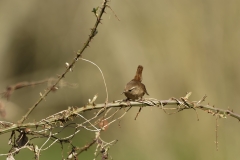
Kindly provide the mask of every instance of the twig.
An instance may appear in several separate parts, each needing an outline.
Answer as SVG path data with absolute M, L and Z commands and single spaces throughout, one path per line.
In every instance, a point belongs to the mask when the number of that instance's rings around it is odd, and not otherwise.
M 94 139 L 93 141 L 83 147 L 79 149 L 77 150 L 79 150 L 77 154 L 76 155 L 76 156 L 80 154 L 84 151 L 88 151 L 86 150 L 89 149 L 92 145 L 96 143 L 97 139 Z
M 53 116 L 49 116 L 48 118 L 35 123 L 15 124 L 9 124 L 9 126 L 5 128 L 1 128 L 0 131 L 0 135 L 17 129 L 32 128 L 48 125 L 54 125 L 58 122 L 66 122 L 76 117 L 79 113 L 90 110 L 103 109 L 106 107 L 104 102 L 103 104 L 97 104 L 95 105 L 89 104 L 83 107 L 79 108 L 70 108 L 66 110 L 64 110 L 58 113 Z M 187 102 L 189 107 L 191 108 L 188 108 L 184 105 L 173 107 L 166 107 L 166 106 L 177 105 L 179 104 L 179 102 L 175 100 L 153 100 L 154 104 L 157 106 L 162 105 L 160 106 L 165 106 L 164 108 L 162 107 L 162 109 L 167 110 L 176 110 L 180 109 L 182 110 L 195 108 L 195 109 L 199 109 L 205 111 L 210 114 L 215 115 L 217 114 L 223 118 L 227 116 L 230 116 L 239 120 L 240 120 L 240 115 L 235 113 L 234 112 L 227 109 L 222 109 L 211 106 L 207 104 L 207 105 L 198 104 L 193 102 Z M 108 105 L 106 109 L 111 108 L 117 108 L 128 107 L 128 103 L 119 103 L 111 102 L 113 103 L 108 103 Z M 137 107 L 141 106 L 144 107 L 148 107 L 149 105 L 144 103 L 144 104 L 140 102 L 132 101 L 131 104 L 132 107 Z
M 9 99 L 13 92 L 16 90 L 27 87 L 34 86 L 48 82 L 53 79 L 46 79 L 44 80 L 32 82 L 20 82 L 16 84 L 8 86 L 5 90 L 6 91 L 1 92 L 0 95 L 1 95 L 6 98 Z
M 89 45 L 92 39 L 96 36 L 97 30 L 98 25 L 100 24 L 102 19 L 101 19 L 105 10 L 107 6 L 108 0 L 104 0 L 99 14 L 96 21 L 94 26 L 91 30 L 91 32 L 87 40 L 84 44 L 81 50 L 78 51 L 75 58 L 74 59 L 67 67 L 63 74 L 60 75 L 57 80 L 50 89 L 46 90 L 40 97 L 39 99 L 29 110 L 22 118 L 19 122 L 21 124 L 26 120 L 29 115 L 38 105 L 52 90 L 51 88 L 55 88 L 60 81 L 60 80 L 64 78 L 67 73 L 72 70 L 75 64 L 82 55 L 85 50 Z
M 88 62 L 92 64 L 98 68 L 100 72 L 103 79 L 104 84 L 106 93 L 106 103 L 108 103 L 108 92 L 106 83 L 103 73 L 101 69 L 98 65 L 91 61 L 83 58 L 80 59 L 87 62 Z
M 219 128 L 218 121 L 219 117 L 220 116 L 216 115 L 216 125 L 215 132 L 216 136 L 215 134 L 216 138 L 215 136 L 216 140 L 215 142 L 216 146 L 216 150 L 218 151 L 218 126 Z

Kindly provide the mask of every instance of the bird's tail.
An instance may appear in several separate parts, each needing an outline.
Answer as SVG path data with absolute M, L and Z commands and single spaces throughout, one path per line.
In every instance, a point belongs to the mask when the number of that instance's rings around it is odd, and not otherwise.
M 139 65 L 137 69 L 136 76 L 135 74 L 134 80 L 139 81 L 141 82 L 142 80 L 142 76 L 143 66 Z

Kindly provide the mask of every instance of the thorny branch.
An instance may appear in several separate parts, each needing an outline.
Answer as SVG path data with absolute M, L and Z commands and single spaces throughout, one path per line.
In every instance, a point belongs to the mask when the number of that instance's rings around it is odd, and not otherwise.
M 228 116 L 238 119 L 240 122 L 240 116 L 231 110 L 220 109 L 208 104 L 206 105 L 200 104 L 205 100 L 206 96 L 198 101 L 190 101 L 188 100 L 191 94 L 190 92 L 184 97 L 176 98 L 172 98 L 168 100 L 160 100 L 149 98 L 142 101 L 136 101 L 126 102 L 121 100 L 108 103 L 108 95 L 105 103 L 101 104 L 94 104 L 95 98 L 85 106 L 79 108 L 77 107 L 70 107 L 67 109 L 50 116 L 37 122 L 29 123 L 23 123 L 27 118 L 28 116 L 50 92 L 58 89 L 58 85 L 68 72 L 73 70 L 73 68 L 78 59 L 82 58 L 82 54 L 89 45 L 91 41 L 96 35 L 98 33 L 97 28 L 101 21 L 106 8 L 112 8 L 107 4 L 109 0 L 104 0 L 99 13 L 97 13 L 98 8 L 93 10 L 96 17 L 96 21 L 87 40 L 80 51 L 79 49 L 74 59 L 70 64 L 66 62 L 66 69 L 54 82 L 41 96 L 38 100 L 21 119 L 18 124 L 5 121 L 0 121 L 0 135 L 10 132 L 12 133 L 8 143 L 12 145 L 12 147 L 8 154 L 0 154 L 0 156 L 7 155 L 12 159 L 11 156 L 18 153 L 22 149 L 27 148 L 35 153 L 35 159 L 39 159 L 40 152 L 45 150 L 52 146 L 53 144 L 58 143 L 62 145 L 62 143 L 69 143 L 73 147 L 67 159 L 77 159 L 77 156 L 88 149 L 95 144 L 97 144 L 95 155 L 97 155 L 98 146 L 101 148 L 99 153 L 102 153 L 102 159 L 108 159 L 108 147 L 118 141 L 116 140 L 108 143 L 103 141 L 100 137 L 100 132 L 106 129 L 111 124 L 125 116 L 131 107 L 143 107 L 156 106 L 163 110 L 165 113 L 169 114 L 169 112 L 177 113 L 186 109 L 192 109 L 194 110 L 199 109 L 207 112 L 216 117 L 216 123 L 218 118 L 225 118 Z M 74 136 L 80 132 L 80 127 L 96 133 L 96 137 L 92 141 L 81 148 L 75 147 L 71 142 Z M 44 81 L 32 82 L 23 82 L 10 86 L 3 92 L 1 94 L 8 99 L 15 90 L 25 87 L 41 84 L 50 81 L 48 80 L 42 80 Z M 97 114 L 90 119 L 87 119 L 81 115 L 81 113 L 90 110 L 98 110 Z M 74 132 L 66 137 L 60 138 L 57 135 L 64 130 L 71 127 L 74 128 Z M 36 138 L 46 138 L 47 140 L 39 147 L 29 143 Z M 124 107 L 129 109 L 117 118 L 112 118 Z M 75 123 L 70 123 L 68 122 L 80 117 L 85 121 L 79 124 Z M 104 111 L 106 111 L 104 116 L 93 123 L 92 121 L 96 119 Z M 216 145 L 218 149 L 217 140 L 217 132 L 218 122 L 216 124 Z M 116 110 L 110 114 L 111 108 L 119 108 Z M 44 148 L 43 148 L 49 141 L 53 141 L 51 144 Z M 19 135 L 17 139 L 16 138 L 15 132 L 19 132 Z M 53 132 L 53 129 L 60 129 L 62 130 Z M 34 137 L 28 139 L 28 135 Z M 30 128 L 35 128 L 35 130 L 30 130 Z M 140 109 L 136 117 L 137 117 L 141 110 Z M 86 126 L 85 124 L 90 124 L 90 126 Z M 38 131 L 40 126 L 42 130 Z M 99 127 L 95 127 L 98 123 Z
M 100 137 L 100 132 L 105 130 L 108 126 L 124 117 L 127 113 L 130 108 L 135 107 L 150 107 L 154 106 L 158 107 L 166 112 L 166 113 L 173 112 L 175 113 L 180 112 L 186 109 L 199 109 L 205 111 L 218 118 L 226 118 L 228 115 L 239 120 L 240 120 L 240 115 L 239 115 L 228 109 L 227 110 L 216 108 L 208 104 L 207 105 L 201 104 L 205 99 L 207 97 L 205 96 L 198 101 L 188 101 L 191 94 L 189 91 L 185 97 L 175 98 L 171 98 L 168 100 L 160 100 L 149 98 L 144 100 L 134 101 L 129 101 L 127 102 L 123 100 L 114 101 L 110 103 L 106 106 L 105 103 L 101 104 L 96 104 L 94 103 L 97 98 L 95 95 L 92 101 L 91 99 L 87 105 L 79 108 L 77 107 L 70 107 L 66 110 L 57 113 L 39 121 L 39 122 L 19 124 L 12 123 L 5 121 L 0 121 L 0 135 L 5 133 L 12 132 L 9 142 L 12 146 L 12 147 L 8 154 L 0 154 L 0 156 L 8 155 L 13 156 L 23 149 L 28 149 L 34 152 L 36 159 L 38 159 L 41 151 L 43 151 L 49 148 L 56 143 L 60 144 L 65 143 L 69 143 L 72 147 L 72 151 L 68 155 L 68 159 L 77 159 L 78 155 L 89 148 L 94 144 L 98 144 L 97 145 L 95 156 L 101 154 L 102 157 L 109 157 L 108 152 L 109 146 L 115 144 L 116 140 L 108 143 L 103 141 Z M 88 144 L 81 148 L 74 146 L 71 142 L 75 135 L 79 134 L 81 127 L 89 131 L 96 133 L 96 137 Z M 97 110 L 96 114 L 92 118 L 88 119 L 81 115 L 84 111 L 89 111 L 91 110 Z M 42 145 L 41 147 L 35 146 L 32 144 L 32 140 L 36 138 L 43 138 L 47 139 Z M 59 138 L 58 135 L 67 128 L 73 128 L 73 133 L 72 133 L 66 137 Z M 76 123 L 72 121 L 80 117 L 84 121 L 81 123 Z M 118 117 L 113 117 L 120 112 L 122 108 L 128 108 Z M 48 141 L 52 141 L 49 145 L 44 148 Z M 20 132 L 18 138 L 16 138 L 16 132 Z M 100 114 L 104 113 L 104 119 Z M 118 108 L 115 110 L 110 110 L 114 108 Z M 27 137 L 32 135 L 32 138 Z M 97 149 L 100 147 L 100 150 Z
M 84 44 L 81 50 L 78 50 L 78 51 L 75 58 L 74 59 L 70 64 L 66 63 L 66 70 L 59 76 L 57 80 L 52 86 L 52 88 L 58 87 L 57 86 L 57 85 L 65 76 L 69 71 L 72 71 L 75 64 L 82 55 L 85 50 L 89 45 L 91 41 L 96 35 L 98 33 L 97 28 L 100 23 L 101 23 L 102 17 L 105 12 L 105 9 L 109 6 L 106 4 L 110 1 L 107 0 L 104 0 L 99 12 L 99 14 L 96 14 L 96 11 L 95 14 L 97 18 L 94 26 L 91 30 L 91 32 L 87 40 Z M 48 89 L 42 94 L 41 95 L 39 99 L 29 110 L 22 118 L 20 121 L 19 119 L 19 123 L 23 123 L 27 118 L 29 115 L 38 105 L 52 90 L 51 88 L 49 89 Z
M 85 106 L 79 108 L 75 107 L 70 107 L 66 110 L 64 110 L 46 118 L 41 120 L 38 122 L 32 123 L 16 124 L 4 121 L 0 121 L 0 135 L 6 133 L 13 131 L 13 130 L 29 128 L 44 127 L 51 125 L 55 125 L 58 123 L 64 123 L 70 120 L 72 120 L 76 117 L 78 117 L 78 114 L 86 111 L 104 109 L 105 106 L 106 108 L 106 109 L 113 108 L 118 108 L 129 107 L 129 103 L 128 103 L 121 100 L 119 101 L 114 101 L 110 103 L 109 102 L 107 108 L 105 103 L 101 104 L 98 104 L 90 103 Z M 228 116 L 238 119 L 240 122 L 240 115 L 235 113 L 232 111 L 228 109 L 223 109 L 217 108 L 208 104 L 205 105 L 203 104 L 198 103 L 203 101 L 202 100 L 198 101 L 189 101 L 185 99 L 184 103 L 181 98 L 177 99 L 176 98 L 167 100 L 160 100 L 149 98 L 144 101 L 131 101 L 130 104 L 131 107 L 140 107 L 138 106 L 144 107 L 155 106 L 159 107 L 165 111 L 175 111 L 179 112 L 184 110 L 187 109 L 199 109 L 211 114 L 214 116 L 217 115 L 222 118 L 226 118 Z M 204 98 L 205 100 L 205 95 Z M 177 106 L 172 106 L 175 105 Z

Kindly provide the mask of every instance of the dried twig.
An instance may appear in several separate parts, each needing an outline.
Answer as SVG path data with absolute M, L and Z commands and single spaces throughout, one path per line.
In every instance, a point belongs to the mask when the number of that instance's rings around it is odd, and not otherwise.
M 50 89 L 48 89 L 42 94 L 41 94 L 39 99 L 29 110 L 22 118 L 23 119 L 19 120 L 19 123 L 23 123 L 27 118 L 29 115 L 38 105 L 52 90 L 51 88 L 53 88 L 57 87 L 57 85 L 65 76 L 69 71 L 72 71 L 75 64 L 82 55 L 85 50 L 89 45 L 91 41 L 96 35 L 98 31 L 97 30 L 98 25 L 100 24 L 102 19 L 101 19 L 105 10 L 107 6 L 108 0 L 104 0 L 100 10 L 99 15 L 98 15 L 94 26 L 91 30 L 91 32 L 87 40 L 84 44 L 81 50 L 78 51 L 75 58 L 74 59 L 70 64 L 66 63 L 66 70 L 59 76 L 57 80 Z
M 73 119 L 74 118 L 80 113 L 90 110 L 95 110 L 104 109 L 105 105 L 105 103 L 101 104 L 89 104 L 83 107 L 79 108 L 77 108 L 71 107 L 66 110 L 64 110 L 40 121 L 35 123 L 16 124 L 12 124 L 7 122 L 2 121 L 1 123 L 3 124 L 7 124 L 6 127 L 0 129 L 0 135 L 18 129 L 22 129 L 27 127 L 29 128 L 33 128 L 41 126 L 50 125 L 54 125 L 58 122 L 66 122 Z M 176 101 L 176 100 L 169 99 L 171 100 L 152 100 L 156 106 L 162 106 L 162 110 L 165 105 L 164 110 L 180 110 L 191 109 L 193 108 L 202 110 L 213 115 L 218 115 L 223 118 L 227 117 L 225 116 L 230 116 L 239 120 L 240 120 L 240 115 L 233 112 L 233 111 L 217 108 L 207 104 L 208 105 L 199 104 L 194 101 L 190 102 L 186 102 L 189 104 L 186 106 L 187 105 L 176 106 L 179 105 L 180 100 Z M 106 109 L 111 108 L 116 108 L 128 107 L 128 103 L 121 103 L 111 102 L 113 103 L 108 103 L 108 105 Z M 149 105 L 145 103 L 138 102 L 132 101 L 131 103 L 131 107 L 137 107 L 141 106 L 144 107 L 148 107 Z M 177 105 L 174 107 L 165 107 L 167 106 L 171 106 L 173 105 Z M 190 106 L 190 108 L 186 107 Z
M 0 95 L 1 95 L 5 98 L 9 99 L 11 95 L 12 95 L 14 91 L 22 88 L 29 87 L 33 87 L 40 84 L 46 83 L 53 80 L 54 79 L 46 79 L 44 80 L 32 82 L 20 82 L 16 84 L 8 86 L 5 90 L 6 91 L 1 92 Z

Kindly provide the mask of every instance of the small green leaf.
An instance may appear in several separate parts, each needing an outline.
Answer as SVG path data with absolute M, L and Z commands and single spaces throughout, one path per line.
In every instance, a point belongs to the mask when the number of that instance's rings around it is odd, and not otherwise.
M 94 7 L 92 11 L 95 15 L 99 7 L 95 8 Z

